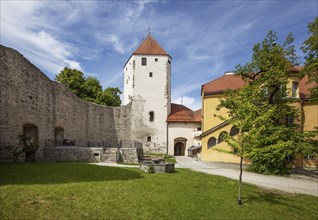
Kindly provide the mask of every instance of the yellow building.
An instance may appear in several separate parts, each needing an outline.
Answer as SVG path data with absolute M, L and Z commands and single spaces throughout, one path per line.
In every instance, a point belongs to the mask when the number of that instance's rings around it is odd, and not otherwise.
M 224 75 L 205 84 L 201 87 L 202 103 L 202 152 L 201 152 L 203 161 L 229 162 L 234 163 L 239 163 L 239 157 L 235 153 L 233 149 L 223 141 L 222 134 L 225 132 L 233 136 L 238 135 L 238 130 L 234 127 L 215 116 L 218 115 L 227 116 L 227 110 L 223 108 L 219 111 L 216 110 L 216 106 L 220 103 L 220 99 L 226 90 L 231 89 L 237 89 L 245 85 L 241 77 L 237 76 L 232 73 L 225 73 Z M 285 123 L 299 123 L 302 131 L 312 131 L 316 127 L 318 127 L 318 103 L 309 102 L 308 96 L 309 94 L 309 88 L 313 87 L 314 83 L 307 84 L 308 79 L 306 76 L 300 80 L 296 75 L 301 67 L 295 67 L 291 70 L 296 74 L 291 74 L 286 85 L 287 95 L 293 97 L 298 100 L 295 105 L 300 111 L 300 116 L 297 120 L 293 118 L 285 117 Z M 296 167 L 309 167 L 318 166 L 318 158 L 314 158 L 307 156 L 298 156 L 292 164 Z M 244 161 L 244 163 L 248 163 L 248 161 Z

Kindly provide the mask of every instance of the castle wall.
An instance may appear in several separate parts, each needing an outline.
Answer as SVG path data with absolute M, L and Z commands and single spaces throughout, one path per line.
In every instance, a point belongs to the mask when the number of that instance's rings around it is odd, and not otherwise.
M 117 147 L 120 140 L 130 140 L 130 114 L 131 106 L 113 107 L 102 106 L 81 100 L 63 84 L 52 81 L 48 78 L 36 67 L 15 50 L 0 45 L 0 68 L 1 66 L 0 78 L 0 146 L 13 146 L 18 144 L 18 135 L 23 134 L 23 124 L 30 124 L 36 126 L 38 130 L 38 138 L 37 143 L 39 147 L 36 153 L 36 160 L 46 160 L 43 149 L 47 144 L 49 140 L 55 140 L 55 128 L 59 127 L 64 129 L 64 139 L 75 140 L 76 147 L 83 147 L 92 146 L 103 143 L 108 145 L 106 146 Z M 0 161 L 5 159 L 4 156 L 0 156 Z M 82 155 L 84 151 L 81 149 L 80 154 Z M 2 151 L 1 155 L 6 155 Z

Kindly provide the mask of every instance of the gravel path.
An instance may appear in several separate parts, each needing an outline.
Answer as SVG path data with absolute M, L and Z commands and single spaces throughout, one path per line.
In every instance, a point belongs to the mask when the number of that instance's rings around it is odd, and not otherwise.
M 297 193 L 318 196 L 318 179 L 304 179 L 289 177 L 283 177 L 268 175 L 264 175 L 243 171 L 243 182 L 249 183 L 263 187 L 268 188 L 276 189 L 291 193 Z M 239 174 L 238 165 L 218 163 L 209 162 L 197 161 L 193 158 L 189 157 L 176 157 L 177 161 L 176 168 L 188 168 L 193 170 L 210 174 L 222 176 L 238 180 Z

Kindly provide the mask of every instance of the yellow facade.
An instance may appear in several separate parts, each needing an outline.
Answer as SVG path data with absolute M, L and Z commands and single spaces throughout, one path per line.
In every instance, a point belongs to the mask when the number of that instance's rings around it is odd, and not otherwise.
M 216 145 L 208 149 L 208 143 L 209 139 L 214 137 L 217 141 L 221 132 L 224 131 L 230 133 L 232 125 L 226 125 L 202 137 L 202 148 L 201 155 L 203 161 L 214 161 L 219 162 L 240 163 L 240 158 L 236 155 L 232 153 L 233 151 L 232 147 L 228 146 L 224 141 L 221 143 L 216 143 Z M 218 111 L 217 112 L 216 107 L 220 102 L 221 97 L 222 99 L 222 95 L 209 95 L 211 96 L 206 96 L 202 98 L 203 120 L 203 127 L 202 129 L 203 133 L 216 126 L 224 122 L 217 116 L 221 116 L 226 117 L 227 115 L 227 110 L 223 108 Z
M 219 126 L 225 121 L 223 121 L 215 115 L 227 116 L 227 110 L 223 108 L 219 111 L 216 110 L 217 105 L 219 104 L 223 94 L 204 95 L 202 91 L 202 114 L 203 118 L 202 125 L 202 160 L 205 161 L 228 162 L 233 163 L 239 163 L 240 159 L 239 157 L 233 154 L 227 153 L 224 151 L 233 152 L 233 149 L 224 142 L 220 143 L 216 143 L 213 147 L 208 148 L 208 143 L 209 139 L 214 137 L 217 140 L 222 131 L 230 132 L 232 125 L 227 125 Z M 299 124 L 302 131 L 312 131 L 316 127 L 318 127 L 318 103 L 311 103 L 300 99 L 299 78 L 291 76 L 288 80 L 286 87 L 286 95 L 299 100 L 292 105 L 298 108 L 300 113 L 299 118 L 295 120 L 295 123 Z M 318 167 L 318 158 L 309 158 L 300 154 L 295 159 L 293 166 L 298 167 Z M 248 163 L 248 160 L 243 162 Z

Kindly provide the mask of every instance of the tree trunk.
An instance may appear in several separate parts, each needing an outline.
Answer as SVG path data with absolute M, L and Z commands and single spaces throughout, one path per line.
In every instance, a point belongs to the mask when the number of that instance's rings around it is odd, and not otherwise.
M 241 129 L 239 133 L 240 147 L 239 145 L 240 149 L 240 166 L 239 183 L 238 200 L 238 205 L 242 205 L 242 182 L 243 166 L 244 149 L 243 140 L 244 133 Z
M 239 180 L 239 184 L 238 199 L 238 205 L 242 205 L 242 198 L 241 200 L 242 192 L 242 173 L 243 171 L 242 166 L 243 158 L 241 155 L 240 160 L 240 169 Z

